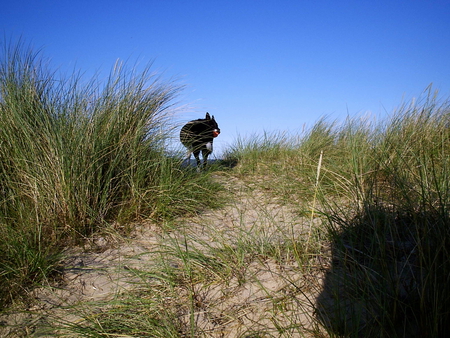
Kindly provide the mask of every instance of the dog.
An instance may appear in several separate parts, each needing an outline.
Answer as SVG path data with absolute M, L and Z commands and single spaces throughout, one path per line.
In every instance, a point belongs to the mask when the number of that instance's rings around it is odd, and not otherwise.
M 213 140 L 220 134 L 220 130 L 214 116 L 211 117 L 207 111 L 205 119 L 192 120 L 182 127 L 180 134 L 181 143 L 188 149 L 187 159 L 189 164 L 191 155 L 193 152 L 197 165 L 197 170 L 206 166 L 208 156 L 213 152 Z M 203 163 L 200 160 L 200 152 L 202 153 Z

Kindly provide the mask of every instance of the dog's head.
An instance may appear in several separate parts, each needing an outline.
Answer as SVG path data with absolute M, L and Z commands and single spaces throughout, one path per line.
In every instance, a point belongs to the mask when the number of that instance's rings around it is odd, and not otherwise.
M 219 136 L 220 132 L 220 128 L 219 128 L 217 123 L 215 120 L 214 115 L 211 117 L 209 113 L 207 111 L 205 119 L 206 122 L 212 130 L 212 135 L 214 138 L 218 136 Z

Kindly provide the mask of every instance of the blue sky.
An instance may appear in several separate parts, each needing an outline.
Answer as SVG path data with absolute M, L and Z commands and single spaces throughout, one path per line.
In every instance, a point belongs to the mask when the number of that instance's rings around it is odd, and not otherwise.
M 162 73 L 165 79 L 178 78 L 177 82 L 186 86 L 179 98 L 180 104 L 190 106 L 177 117 L 181 121 L 203 117 L 206 111 L 214 114 L 223 133 L 215 141 L 217 156 L 239 135 L 244 137 L 265 131 L 301 131 L 304 125 L 309 126 L 323 116 L 339 120 L 368 113 L 380 119 L 404 102 L 420 95 L 431 82 L 443 97 L 450 97 L 450 1 L 428 0 L 327 1 L 297 0 L 230 0 L 226 1 L 136 0 L 119 1 L 109 0 L 2 1 L 0 15 L 0 31 L 6 39 L 22 37 L 51 60 L 52 67 L 71 73 L 75 69 L 85 72 L 88 79 L 95 73 L 107 74 L 118 58 L 130 65 L 145 65 L 153 61 L 153 69 Z

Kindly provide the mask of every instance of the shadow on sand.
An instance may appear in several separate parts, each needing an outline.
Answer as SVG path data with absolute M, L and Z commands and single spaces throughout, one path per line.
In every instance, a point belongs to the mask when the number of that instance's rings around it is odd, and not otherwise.
M 209 159 L 208 162 L 207 167 L 211 168 L 226 169 L 224 168 L 230 169 L 234 168 L 238 163 L 238 161 L 233 159 L 234 160 L 222 159 Z M 181 162 L 181 167 L 186 168 L 197 168 L 197 165 L 195 159 L 186 160 L 186 159 Z
M 450 245 L 450 219 L 440 211 L 430 212 L 417 211 L 411 212 L 392 211 L 392 207 L 366 207 L 350 220 L 330 219 L 334 238 L 332 246 L 332 265 L 326 274 L 323 291 L 317 299 L 317 316 L 328 331 L 344 337 L 448 337 L 450 322 L 450 265 L 448 256 Z

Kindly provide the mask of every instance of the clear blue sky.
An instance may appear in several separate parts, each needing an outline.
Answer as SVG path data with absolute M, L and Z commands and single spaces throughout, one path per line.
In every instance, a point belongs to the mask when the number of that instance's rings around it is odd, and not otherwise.
M 0 32 L 6 39 L 21 37 L 38 49 L 43 49 L 43 55 L 51 59 L 52 67 L 71 72 L 74 68 L 85 72 L 89 78 L 94 72 L 108 73 L 118 58 L 133 66 L 136 61 L 144 65 L 154 60 L 154 70 L 162 72 L 164 78 L 179 78 L 178 82 L 187 86 L 179 98 L 181 103 L 192 107 L 179 116 L 180 121 L 199 118 L 207 111 L 215 115 L 223 133 L 214 141 L 218 153 L 239 135 L 245 136 L 266 131 L 282 130 L 294 132 L 312 124 L 324 115 L 340 120 L 367 112 L 381 117 L 402 103 L 420 95 L 431 82 L 443 97 L 450 97 L 450 0 L 381 0 L 373 1 L 253 0 L 204 1 L 158 0 L 77 0 L 3 1 L 0 12 Z

